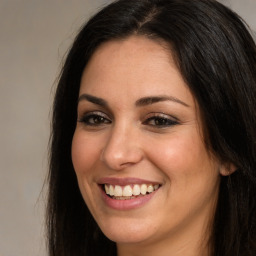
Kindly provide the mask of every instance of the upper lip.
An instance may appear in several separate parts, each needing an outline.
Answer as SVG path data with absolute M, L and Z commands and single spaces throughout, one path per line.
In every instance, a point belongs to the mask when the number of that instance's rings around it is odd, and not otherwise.
M 109 177 L 103 177 L 98 180 L 98 184 L 107 184 L 118 185 L 123 186 L 133 184 L 150 184 L 154 185 L 161 184 L 160 182 L 147 180 L 138 178 L 130 177 L 125 178 Z

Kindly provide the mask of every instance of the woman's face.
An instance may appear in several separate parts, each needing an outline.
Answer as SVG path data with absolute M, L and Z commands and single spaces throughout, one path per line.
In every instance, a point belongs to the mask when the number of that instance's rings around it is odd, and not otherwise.
M 203 142 L 201 121 L 196 107 L 196 103 L 167 49 L 160 44 L 147 38 L 133 36 L 125 40 L 106 42 L 95 52 L 83 73 L 80 90 L 78 108 L 78 120 L 72 143 L 72 158 L 82 196 L 99 226 L 106 236 L 120 244 L 155 244 L 186 237 L 187 244 L 196 237 L 201 236 L 206 229 L 213 214 L 218 194 L 219 179 L 218 162 L 208 153 Z

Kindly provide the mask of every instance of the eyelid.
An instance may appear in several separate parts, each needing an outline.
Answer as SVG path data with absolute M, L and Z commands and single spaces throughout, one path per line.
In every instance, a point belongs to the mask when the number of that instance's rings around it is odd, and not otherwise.
M 93 115 L 102 117 L 110 121 L 111 121 L 110 117 L 105 113 L 101 111 L 89 111 L 84 113 L 83 113 L 80 115 L 78 115 L 78 122 L 83 122 L 83 118 L 84 119 L 90 116 L 94 116 Z
M 142 123 L 144 125 L 151 127 L 155 129 L 161 129 L 171 127 L 180 123 L 178 119 L 175 117 L 174 116 L 163 113 L 156 112 L 158 113 L 153 112 L 148 114 L 145 119 Z M 166 123 L 161 123 L 162 121 L 166 121 Z M 152 124 L 152 121 L 156 123 Z M 159 122 L 160 120 L 160 124 Z
M 163 112 L 151 112 L 147 114 L 145 118 L 145 121 L 150 118 L 155 117 L 167 119 L 171 119 L 173 121 L 179 122 L 179 119 L 173 116 L 174 115 L 167 114 Z

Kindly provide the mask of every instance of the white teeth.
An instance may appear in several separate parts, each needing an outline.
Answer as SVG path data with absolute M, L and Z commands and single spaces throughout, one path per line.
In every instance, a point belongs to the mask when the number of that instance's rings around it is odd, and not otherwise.
M 147 185 L 146 184 L 142 184 L 140 190 L 141 190 L 141 194 L 144 195 L 147 193 Z
M 154 187 L 151 185 L 150 184 L 147 188 L 147 192 L 150 193 L 154 191 Z
M 114 196 L 114 188 L 111 184 L 109 187 L 109 194 L 110 196 Z
M 114 196 L 122 196 L 123 195 L 122 191 L 122 187 L 118 185 L 116 185 L 114 191 Z
M 108 190 L 110 190 L 108 186 L 105 184 L 104 188 L 105 186 L 105 190 L 106 194 L 110 194 L 110 191 Z
M 129 197 L 142 195 L 146 195 L 147 193 L 151 193 L 159 188 L 159 184 L 154 186 L 151 184 L 145 184 L 137 185 L 139 184 L 131 185 L 127 185 L 123 187 L 118 185 L 111 185 L 105 184 L 104 186 L 106 194 L 111 196 L 118 197 Z
M 132 189 L 130 185 L 128 185 L 124 187 L 122 195 L 125 196 L 132 196 L 133 193 Z
M 159 184 L 155 185 L 154 186 L 154 190 L 157 190 L 159 188 Z
M 133 195 L 136 196 L 140 194 L 140 186 L 136 184 L 136 185 L 133 186 Z

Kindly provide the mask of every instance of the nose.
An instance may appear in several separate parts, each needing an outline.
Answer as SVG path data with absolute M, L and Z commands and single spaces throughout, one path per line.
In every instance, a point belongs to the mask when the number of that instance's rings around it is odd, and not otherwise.
M 121 128 L 115 127 L 111 132 L 109 136 L 105 146 L 102 151 L 101 159 L 107 166 L 113 170 L 121 170 L 129 166 L 139 163 L 143 158 L 143 151 L 139 142 L 139 134 L 134 130 L 127 127 L 125 128 Z

